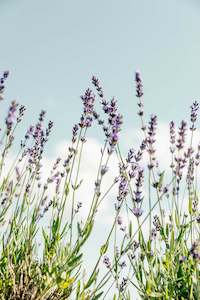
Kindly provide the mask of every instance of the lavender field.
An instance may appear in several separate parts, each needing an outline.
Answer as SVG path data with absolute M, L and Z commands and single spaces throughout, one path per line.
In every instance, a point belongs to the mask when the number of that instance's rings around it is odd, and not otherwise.
M 151 115 L 149 121 L 145 120 L 143 97 L 143 84 L 140 72 L 135 72 L 135 86 L 139 120 L 141 129 L 141 141 L 136 149 L 130 148 L 126 154 L 120 151 L 120 135 L 123 125 L 123 118 L 119 111 L 116 99 L 107 100 L 99 80 L 93 75 L 91 85 L 81 97 L 82 107 L 81 116 L 72 128 L 71 142 L 66 150 L 63 158 L 56 158 L 46 179 L 43 159 L 46 144 L 50 137 L 53 125 L 53 121 L 46 121 L 46 112 L 42 110 L 34 125 L 30 125 L 18 145 L 19 151 L 15 156 L 11 155 L 17 129 L 23 121 L 26 108 L 15 101 L 11 102 L 1 130 L 1 162 L 0 166 L 1 192 L 1 213 L 0 217 L 1 229 L 0 284 L 1 299 L 106 299 L 133 299 L 132 294 L 143 299 L 199 299 L 200 291 L 199 281 L 200 277 L 199 263 L 200 259 L 199 229 L 200 219 L 198 191 L 200 152 L 196 123 L 198 116 L 199 105 L 196 101 L 191 105 L 188 123 L 182 120 L 178 127 L 172 120 L 169 124 L 169 141 L 170 165 L 164 169 L 160 168 L 156 149 L 158 121 L 156 115 Z M 92 126 L 97 126 L 104 136 L 104 143 L 99 150 L 99 160 L 96 176 L 91 180 L 92 192 L 83 199 L 80 192 L 85 180 L 81 176 L 82 157 L 90 130 Z M 114 190 L 111 198 L 113 209 L 111 226 L 104 236 L 104 241 L 101 247 L 92 246 L 92 254 L 97 257 L 95 264 L 87 266 L 85 246 L 90 238 L 95 234 L 95 227 L 103 202 L 108 201 L 108 195 Z M 117 171 L 110 185 L 105 190 L 105 183 L 113 166 L 112 156 L 116 156 Z M 3 102 L 5 84 L 10 72 L 4 71 L 1 78 L 0 95 Z M 89 202 L 87 213 L 82 215 L 82 206 Z M 95 110 L 100 103 L 100 111 Z
M 0 6 L 1 45 L 0 50 L 0 268 L 0 300 L 195 300 L 200 300 L 200 101 L 199 77 L 200 63 L 199 57 L 200 45 L 199 32 L 200 24 L 198 0 L 161 0 L 93 1 L 1 0 Z

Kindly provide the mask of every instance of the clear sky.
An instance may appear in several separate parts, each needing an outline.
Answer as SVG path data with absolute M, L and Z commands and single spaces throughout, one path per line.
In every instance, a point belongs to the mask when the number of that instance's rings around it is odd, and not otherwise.
M 35 117 L 42 107 L 48 111 L 48 117 L 55 121 L 55 126 L 52 143 L 69 137 L 73 123 L 79 118 L 81 107 L 79 96 L 90 83 L 90 79 L 93 74 L 100 78 L 108 96 L 116 96 L 125 119 L 125 129 L 138 126 L 136 115 L 133 78 L 135 69 L 140 69 L 143 75 L 145 95 L 145 106 L 148 113 L 154 112 L 158 114 L 160 122 L 168 122 L 171 118 L 178 120 L 186 116 L 188 108 L 193 100 L 199 99 L 200 93 L 199 75 L 200 71 L 200 5 L 198 0 L 137 0 L 118 1 L 110 0 L 93 1 L 89 0 L 79 1 L 59 0 L 55 1 L 49 0 L 0 0 L 0 25 L 1 31 L 0 70 L 11 69 L 12 75 L 8 81 L 6 95 L 8 100 L 15 98 L 27 106 L 27 122 Z

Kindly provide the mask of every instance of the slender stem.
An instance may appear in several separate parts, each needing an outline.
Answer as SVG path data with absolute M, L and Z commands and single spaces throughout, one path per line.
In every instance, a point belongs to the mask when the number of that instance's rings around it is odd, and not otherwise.
M 141 223 L 139 228 L 137 228 L 137 229 L 130 240 L 130 241 L 126 247 L 121 254 L 121 255 L 118 259 L 118 261 L 123 257 L 132 246 L 134 239 L 137 234 L 139 230 L 141 230 L 142 225 L 146 222 L 149 217 L 150 213 L 149 211 L 148 213 Z M 93 292 L 93 294 L 103 286 L 106 279 L 110 272 L 109 270 L 103 277 L 99 283 L 96 288 Z M 162 198 L 164 194 L 164 193 L 160 195 L 160 199 L 157 200 L 151 208 L 151 212 L 152 212 Z M 171 182 L 170 181 L 169 186 L 173 183 L 174 179 L 174 177 Z M 112 266 L 111 268 L 112 270 L 114 266 Z
M 80 150 L 79 158 L 78 161 L 77 172 L 76 176 L 73 190 L 72 203 L 71 213 L 70 230 L 70 246 L 72 242 L 73 221 L 74 219 L 74 209 L 75 199 L 75 195 L 77 188 L 79 174 L 81 162 L 82 153 L 83 149 L 84 142 L 82 142 Z M 85 138 L 87 128 L 86 128 L 84 133 L 83 138 Z

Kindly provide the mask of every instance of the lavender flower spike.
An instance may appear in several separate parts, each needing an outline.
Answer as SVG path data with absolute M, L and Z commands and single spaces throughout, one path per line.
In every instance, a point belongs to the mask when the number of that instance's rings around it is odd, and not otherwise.
M 12 101 L 10 106 L 9 109 L 8 114 L 5 121 L 6 122 L 7 130 L 7 135 L 9 134 L 12 128 L 14 122 L 16 118 L 16 113 L 17 107 L 18 105 L 16 101 Z
M 193 132 L 196 128 L 195 127 L 195 123 L 197 119 L 197 115 L 199 108 L 199 104 L 196 100 L 191 106 L 191 111 L 190 118 L 192 125 L 190 128 Z
M 140 98 L 141 97 L 143 96 L 143 86 L 140 72 L 138 71 L 136 71 L 135 74 L 136 90 L 136 97 Z
M 4 82 L 7 78 L 9 75 L 9 71 L 4 71 L 3 75 L 0 79 L 0 101 L 4 99 L 3 94 L 5 86 L 4 87 Z

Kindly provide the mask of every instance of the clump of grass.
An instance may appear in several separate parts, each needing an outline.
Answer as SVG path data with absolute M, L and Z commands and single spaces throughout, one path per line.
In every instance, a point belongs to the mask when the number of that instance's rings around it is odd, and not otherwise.
M 136 299 L 136 293 L 143 299 L 198 299 L 200 294 L 200 272 L 199 268 L 200 254 L 200 245 L 199 226 L 200 222 L 198 190 L 198 174 L 200 159 L 200 146 L 195 141 L 197 114 L 200 105 L 195 101 L 191 107 L 189 128 L 184 120 L 177 129 L 171 120 L 169 127 L 169 136 L 171 161 L 168 169 L 161 170 L 157 157 L 157 116 L 153 114 L 147 124 L 144 117 L 143 85 L 140 73 L 136 71 L 135 80 L 142 134 L 138 149 L 131 148 L 125 156 L 120 152 L 119 137 L 123 121 L 115 99 L 107 100 L 98 79 L 93 76 L 92 81 L 95 92 L 89 87 L 81 97 L 83 109 L 80 119 L 74 126 L 72 130 L 71 144 L 66 151 L 65 159 L 57 158 L 47 178 L 43 176 L 43 156 L 53 125 L 52 121 L 46 122 L 46 111 L 41 111 L 36 124 L 29 127 L 20 143 L 19 151 L 14 158 L 10 158 L 15 140 L 17 128 L 23 120 L 25 108 L 15 101 L 11 103 L 1 131 L 0 174 L 0 191 L 1 195 L 0 218 L 1 227 L 0 266 L 0 299 L 75 299 L 80 300 L 113 299 Z M 94 193 L 90 196 L 91 204 L 85 219 L 81 223 L 77 217 L 81 215 L 82 204 L 77 192 L 82 186 L 80 174 L 83 150 L 87 141 L 87 135 L 90 129 L 96 123 L 103 132 L 105 141 L 101 149 L 98 169 L 94 183 Z M 114 187 L 117 187 L 117 193 L 113 202 L 113 221 L 107 233 L 103 244 L 100 249 L 94 249 L 97 260 L 91 271 L 85 274 L 84 257 L 84 248 L 94 231 L 97 214 L 101 214 L 101 205 Z M 119 171 L 108 190 L 103 189 L 103 183 L 109 175 L 110 160 L 113 155 L 117 156 Z M 0 99 L 3 101 L 4 83 L 10 73 L 5 71 L 0 79 Z M 96 111 L 96 101 L 100 102 L 101 112 Z

